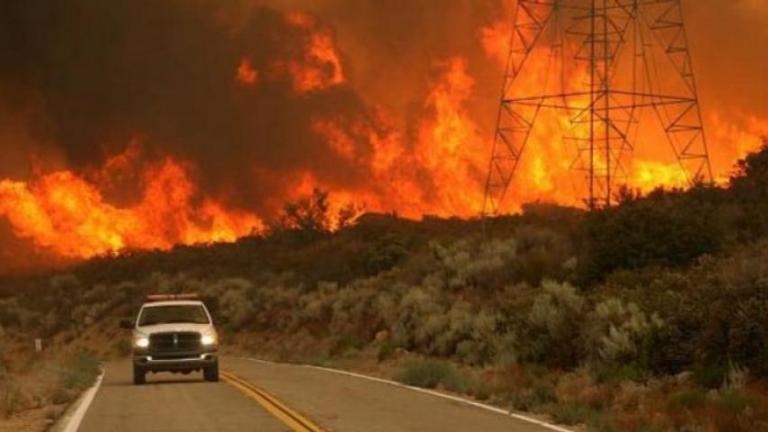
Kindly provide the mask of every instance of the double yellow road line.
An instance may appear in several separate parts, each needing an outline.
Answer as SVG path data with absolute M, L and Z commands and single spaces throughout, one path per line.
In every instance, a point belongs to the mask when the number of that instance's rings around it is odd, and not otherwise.
M 249 397 L 257 402 L 272 415 L 281 421 L 296 432 L 325 432 L 323 429 L 304 416 L 295 411 L 268 393 L 245 380 L 229 372 L 222 372 L 221 377 L 224 381 L 233 386 Z

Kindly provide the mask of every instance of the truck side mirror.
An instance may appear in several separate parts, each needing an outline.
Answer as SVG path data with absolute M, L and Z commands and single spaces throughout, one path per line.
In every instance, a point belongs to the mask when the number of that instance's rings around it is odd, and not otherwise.
M 123 329 L 133 329 L 134 327 L 134 323 L 132 320 L 126 319 L 124 319 L 120 321 L 120 327 Z

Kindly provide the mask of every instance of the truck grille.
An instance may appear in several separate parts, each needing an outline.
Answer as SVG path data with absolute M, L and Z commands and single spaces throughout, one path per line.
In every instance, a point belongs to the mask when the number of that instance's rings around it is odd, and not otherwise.
M 164 332 L 150 335 L 149 342 L 150 340 L 149 349 L 151 352 L 160 353 L 190 352 L 198 351 L 201 346 L 201 335 L 197 332 Z

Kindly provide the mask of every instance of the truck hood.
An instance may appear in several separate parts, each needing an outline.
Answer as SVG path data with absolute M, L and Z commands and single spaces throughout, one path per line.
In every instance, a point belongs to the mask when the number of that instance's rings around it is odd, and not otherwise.
M 136 329 L 137 332 L 145 335 L 149 335 L 157 333 L 172 332 L 198 332 L 202 334 L 215 334 L 215 332 L 212 325 L 208 324 L 177 323 L 171 323 L 169 324 L 162 324 L 146 326 L 141 326 Z

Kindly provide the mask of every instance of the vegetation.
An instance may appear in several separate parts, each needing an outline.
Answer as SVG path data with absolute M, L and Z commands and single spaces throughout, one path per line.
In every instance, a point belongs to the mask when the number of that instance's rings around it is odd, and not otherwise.
M 101 371 L 98 360 L 91 354 L 84 352 L 79 352 L 69 358 L 66 362 L 58 371 L 58 386 L 52 400 L 56 403 L 65 403 L 74 399 L 79 393 L 92 385 Z
M 323 361 L 372 352 L 375 359 L 399 365 L 396 378 L 407 384 L 467 393 L 506 407 L 542 412 L 565 424 L 583 423 L 598 431 L 714 430 L 751 431 L 768 429 L 768 227 L 768 152 L 768 148 L 741 161 L 728 188 L 700 185 L 688 190 L 657 190 L 645 197 L 623 190 L 618 206 L 592 213 L 540 204 L 525 206 L 523 214 L 487 220 L 484 237 L 481 221 L 429 218 L 416 222 L 389 215 L 366 214 L 354 220 L 355 209 L 333 216 L 322 191 L 305 201 L 288 205 L 284 216 L 266 236 L 247 238 L 236 243 L 178 248 L 170 252 L 132 252 L 116 257 L 100 257 L 64 271 L 43 275 L 8 276 L 0 281 L 0 327 L 67 338 L 97 324 L 113 326 L 117 318 L 132 315 L 146 292 L 197 292 L 203 295 L 227 334 L 281 339 L 281 358 Z M 115 351 L 125 350 L 117 341 Z
M 451 364 L 443 361 L 433 360 L 426 360 L 411 364 L 399 373 L 396 379 L 401 382 L 408 385 L 432 389 L 440 387 L 447 390 L 459 392 L 467 391 L 466 384 L 461 376 Z

